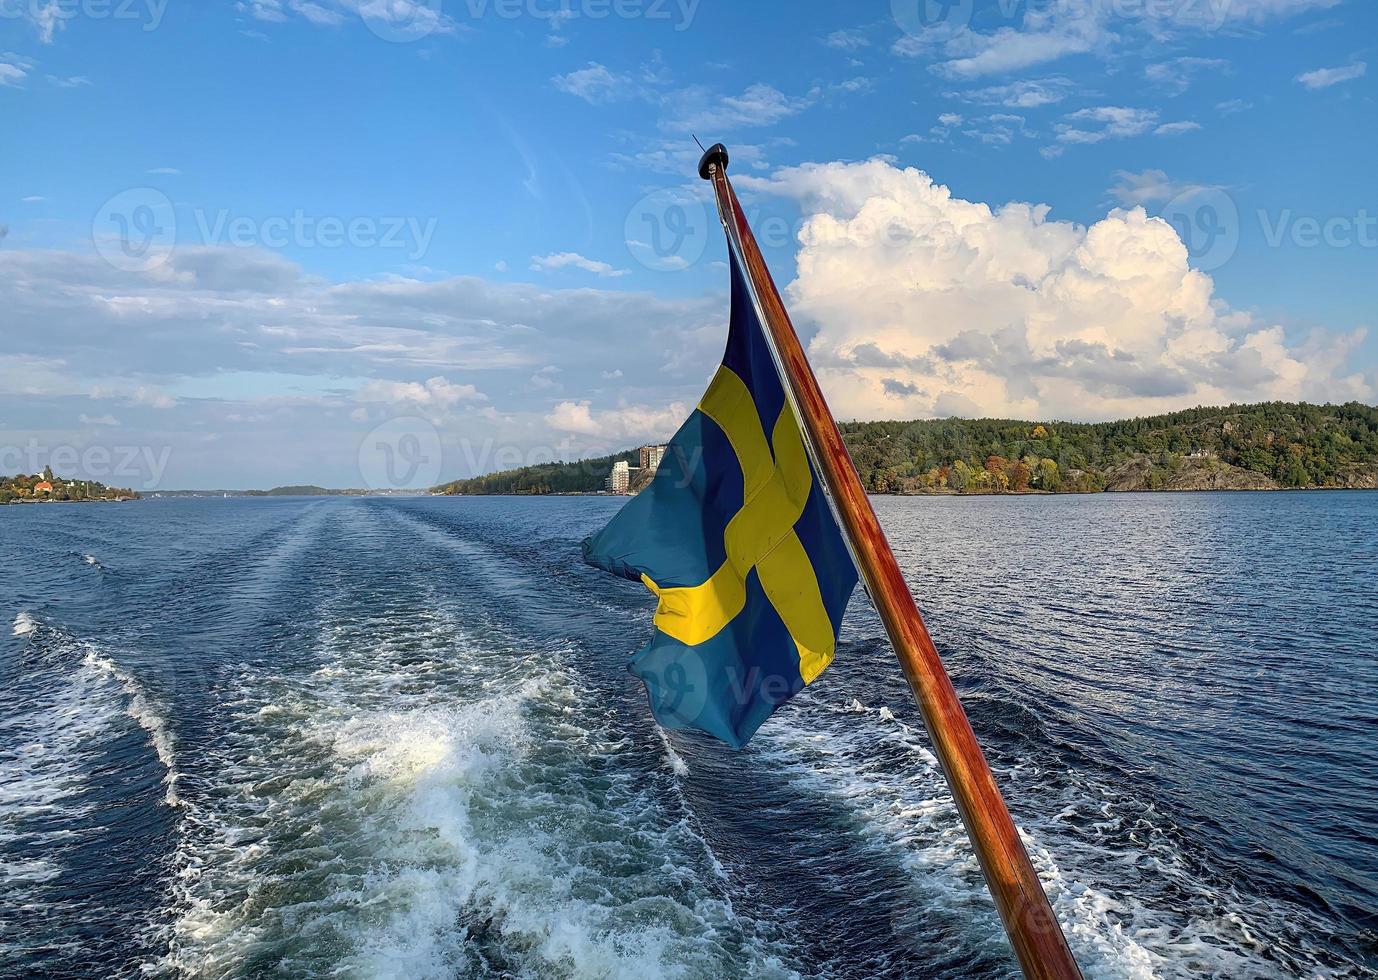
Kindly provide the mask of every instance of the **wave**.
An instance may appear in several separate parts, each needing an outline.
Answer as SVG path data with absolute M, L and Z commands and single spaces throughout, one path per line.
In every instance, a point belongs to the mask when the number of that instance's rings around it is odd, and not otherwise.
M 13 632 L 16 637 L 30 637 L 35 641 L 48 634 L 48 653 L 55 658 L 55 684 L 46 709 L 22 715 L 5 723 L 3 727 L 20 730 L 33 725 L 34 744 L 47 757 L 65 755 L 57 748 L 85 744 L 96 745 L 120 712 L 143 729 L 165 771 L 166 803 L 177 806 L 175 741 L 164 711 L 133 675 L 122 669 L 94 644 L 73 636 L 62 629 L 45 624 L 28 611 L 20 611 L 13 622 Z M 74 671 L 66 665 L 78 654 Z
M 80 852 L 105 834 L 103 816 L 111 770 L 106 748 L 124 732 L 129 699 L 111 673 L 96 662 L 90 649 L 80 659 L 74 655 L 85 647 L 62 630 L 46 625 L 31 613 L 21 612 L 14 622 L 14 633 L 39 646 L 15 689 L 8 691 L 11 708 L 0 721 L 0 842 L 5 856 L 0 862 L 0 921 L 24 921 L 33 907 L 44 907 L 53 915 L 89 916 L 93 910 L 80 908 L 71 893 L 83 859 Z M 11 933 L 0 928 L 0 953 L 11 954 L 41 940 L 42 933 L 36 923 L 34 929 Z
M 796 975 L 765 949 L 755 923 L 735 914 L 706 845 L 684 815 L 666 811 L 660 799 L 671 777 L 643 747 L 622 735 L 564 665 L 569 649 L 529 650 L 490 623 L 466 624 L 435 607 L 383 610 L 375 594 L 365 612 L 340 608 L 319 630 L 319 666 L 298 672 L 240 671 L 221 692 L 232 716 L 189 794 L 185 839 L 179 850 L 165 957 L 149 966 L 152 972 L 216 977 L 237 971 L 252 956 L 306 973 L 409 977 L 549 973 L 575 977 L 713 976 L 749 972 L 762 976 Z
M 1116 978 L 1325 975 L 1348 976 L 1348 967 L 1320 963 L 1294 933 L 1314 926 L 1301 911 L 1202 880 L 1166 831 L 1153 808 L 1088 775 L 1071 772 L 1063 788 L 1049 787 L 1040 804 L 1048 815 L 1021 825 L 1021 835 L 1077 958 L 1089 978 Z M 962 942 L 971 952 L 1003 946 L 1002 932 L 954 803 L 925 737 L 882 707 L 870 708 L 853 699 L 850 704 L 833 706 L 814 701 L 776 719 L 761 732 L 766 758 L 787 769 L 798 782 L 852 812 L 863 844 L 891 856 L 910 876 L 916 917 L 954 909 L 968 910 Z
M 18 637 L 27 636 L 36 630 L 38 626 L 37 620 L 28 611 L 20 611 L 16 616 L 13 622 L 12 630 L 14 636 Z
M 176 787 L 180 775 L 176 765 L 175 739 L 165 714 L 136 679 L 94 648 L 89 646 L 83 658 L 83 665 L 103 673 L 119 683 L 125 694 L 124 712 L 144 730 L 164 770 L 165 802 L 170 808 L 182 805 Z

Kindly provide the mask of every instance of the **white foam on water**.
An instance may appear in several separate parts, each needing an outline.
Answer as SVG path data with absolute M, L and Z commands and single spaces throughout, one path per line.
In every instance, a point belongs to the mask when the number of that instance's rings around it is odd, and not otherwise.
M 680 777 L 687 776 L 690 770 L 688 764 L 675 749 L 665 730 L 657 725 L 656 731 L 664 750 L 667 765 L 671 772 Z
M 36 619 L 27 611 L 20 611 L 16 616 L 13 622 L 13 635 L 17 637 L 29 635 L 37 628 L 38 624 Z
M 1067 809 L 1047 826 L 1020 828 L 1023 839 L 1086 978 L 1146 979 L 1156 977 L 1289 976 L 1260 938 L 1274 914 L 1263 903 L 1219 895 L 1195 880 L 1178 855 L 1168 849 L 1149 855 L 1117 851 L 1111 838 L 1093 844 L 1058 833 L 1057 820 L 1068 816 Z M 958 814 L 936 760 L 920 734 L 896 719 L 887 708 L 864 709 L 873 722 L 863 719 L 856 700 L 833 709 L 819 704 L 773 719 L 760 733 L 770 759 L 791 768 L 801 783 L 837 801 L 856 815 L 861 837 L 891 854 L 913 874 L 919 908 L 969 910 L 971 948 L 1001 948 L 1005 942 Z M 1103 882 L 1093 868 L 1125 871 L 1144 859 L 1200 894 L 1192 909 L 1157 907 Z M 877 746 L 900 746 L 912 763 L 904 772 L 877 758 Z M 1088 794 L 1078 805 L 1111 807 L 1087 785 L 1073 791 Z
M 6 856 L 0 862 L 0 920 L 12 920 L 30 906 L 51 902 L 34 889 L 61 877 L 66 872 L 67 850 L 87 836 L 83 826 L 95 809 L 88 796 L 99 750 L 118 732 L 122 712 L 121 693 L 107 676 L 80 661 L 71 669 L 53 675 L 54 684 L 26 701 L 26 707 L 0 720 L 4 748 L 0 749 L 0 848 Z M 22 612 L 15 622 L 17 635 L 36 636 L 46 627 L 33 616 Z M 59 631 L 54 631 L 56 641 L 73 650 L 76 643 Z M 9 939 L 0 942 L 0 949 L 9 947 Z M 15 858 L 21 848 L 31 853 Z M 15 942 L 24 943 L 23 934 L 15 936 Z
M 176 787 L 179 774 L 176 764 L 175 740 L 165 715 L 135 678 L 93 647 L 89 647 L 83 659 L 83 664 L 110 677 L 119 683 L 125 693 L 125 713 L 145 731 L 164 769 L 165 802 L 171 808 L 181 804 Z
M 498 972 L 579 977 L 793 975 L 754 941 L 752 929 L 705 880 L 714 880 L 711 854 L 686 820 L 661 811 L 648 781 L 659 776 L 561 664 L 567 651 L 523 650 L 496 633 L 468 630 L 444 615 L 410 612 L 329 626 L 321 633 L 322 668 L 297 675 L 244 672 L 229 692 L 236 724 L 207 766 L 207 791 L 189 802 L 165 957 L 148 967 L 155 973 L 222 977 L 258 956 L 288 972 L 376 977 L 435 977 Z

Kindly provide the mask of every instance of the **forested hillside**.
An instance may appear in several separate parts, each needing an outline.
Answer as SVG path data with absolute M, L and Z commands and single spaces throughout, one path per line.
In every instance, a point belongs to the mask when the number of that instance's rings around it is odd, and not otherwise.
M 614 462 L 624 460 L 635 466 L 639 461 L 638 451 L 634 449 L 620 454 L 572 462 L 554 462 L 495 473 L 472 479 L 458 481 L 436 488 L 436 492 L 452 495 L 478 495 L 511 494 L 529 495 L 594 492 L 602 489 Z
M 875 493 L 1094 492 L 1104 490 L 1177 489 L 1247 489 L 1329 487 L 1378 487 L 1378 408 L 1357 403 L 1336 406 L 1278 402 L 1191 409 L 1160 416 L 1102 423 L 1076 423 L 979 419 L 841 423 L 841 429 L 865 485 Z M 633 452 L 594 460 L 531 467 L 451 484 L 441 492 L 466 494 L 592 492 L 600 489 L 614 459 L 634 460 Z

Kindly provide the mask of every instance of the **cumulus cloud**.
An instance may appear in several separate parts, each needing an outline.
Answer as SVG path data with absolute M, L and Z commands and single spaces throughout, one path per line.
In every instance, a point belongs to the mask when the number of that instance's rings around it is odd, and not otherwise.
M 545 423 L 556 431 L 593 437 L 610 443 L 623 442 L 663 441 L 673 434 L 690 414 L 690 405 L 677 401 L 667 406 L 626 405 L 604 410 L 594 410 L 588 400 L 559 402 L 544 419 Z
M 1190 267 L 1186 248 L 1170 225 L 1138 208 L 1113 210 L 1089 227 L 1048 219 L 1048 206 L 1014 203 L 998 207 L 962 200 L 921 172 L 876 160 L 854 164 L 809 165 L 780 171 L 768 179 L 739 177 L 740 187 L 796 198 L 807 216 L 801 231 L 796 279 L 786 293 L 800 326 L 813 330 L 810 353 L 840 417 L 897 418 L 955 413 L 1034 418 L 1108 418 L 1156 412 L 1195 404 L 1266 399 L 1342 400 L 1374 397 L 1374 380 L 1345 366 L 1363 331 L 1338 336 L 1318 331 L 1297 343 L 1278 327 L 1227 307 L 1206 275 Z
M 1347 66 L 1332 68 L 1323 68 L 1297 75 L 1296 81 L 1309 90 L 1313 91 L 1326 88 L 1362 77 L 1366 74 L 1366 62 L 1359 61 Z

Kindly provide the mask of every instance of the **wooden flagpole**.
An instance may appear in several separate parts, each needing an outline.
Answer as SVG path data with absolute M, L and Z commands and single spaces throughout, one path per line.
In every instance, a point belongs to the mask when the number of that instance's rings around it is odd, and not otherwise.
M 707 149 L 700 163 L 700 175 L 713 184 L 721 219 L 746 276 L 816 464 L 830 492 L 865 586 L 880 616 L 920 708 L 922 717 L 1015 953 L 1026 977 L 1077 980 L 1081 975 L 981 749 L 870 503 L 727 175 L 728 153 L 721 143 Z

